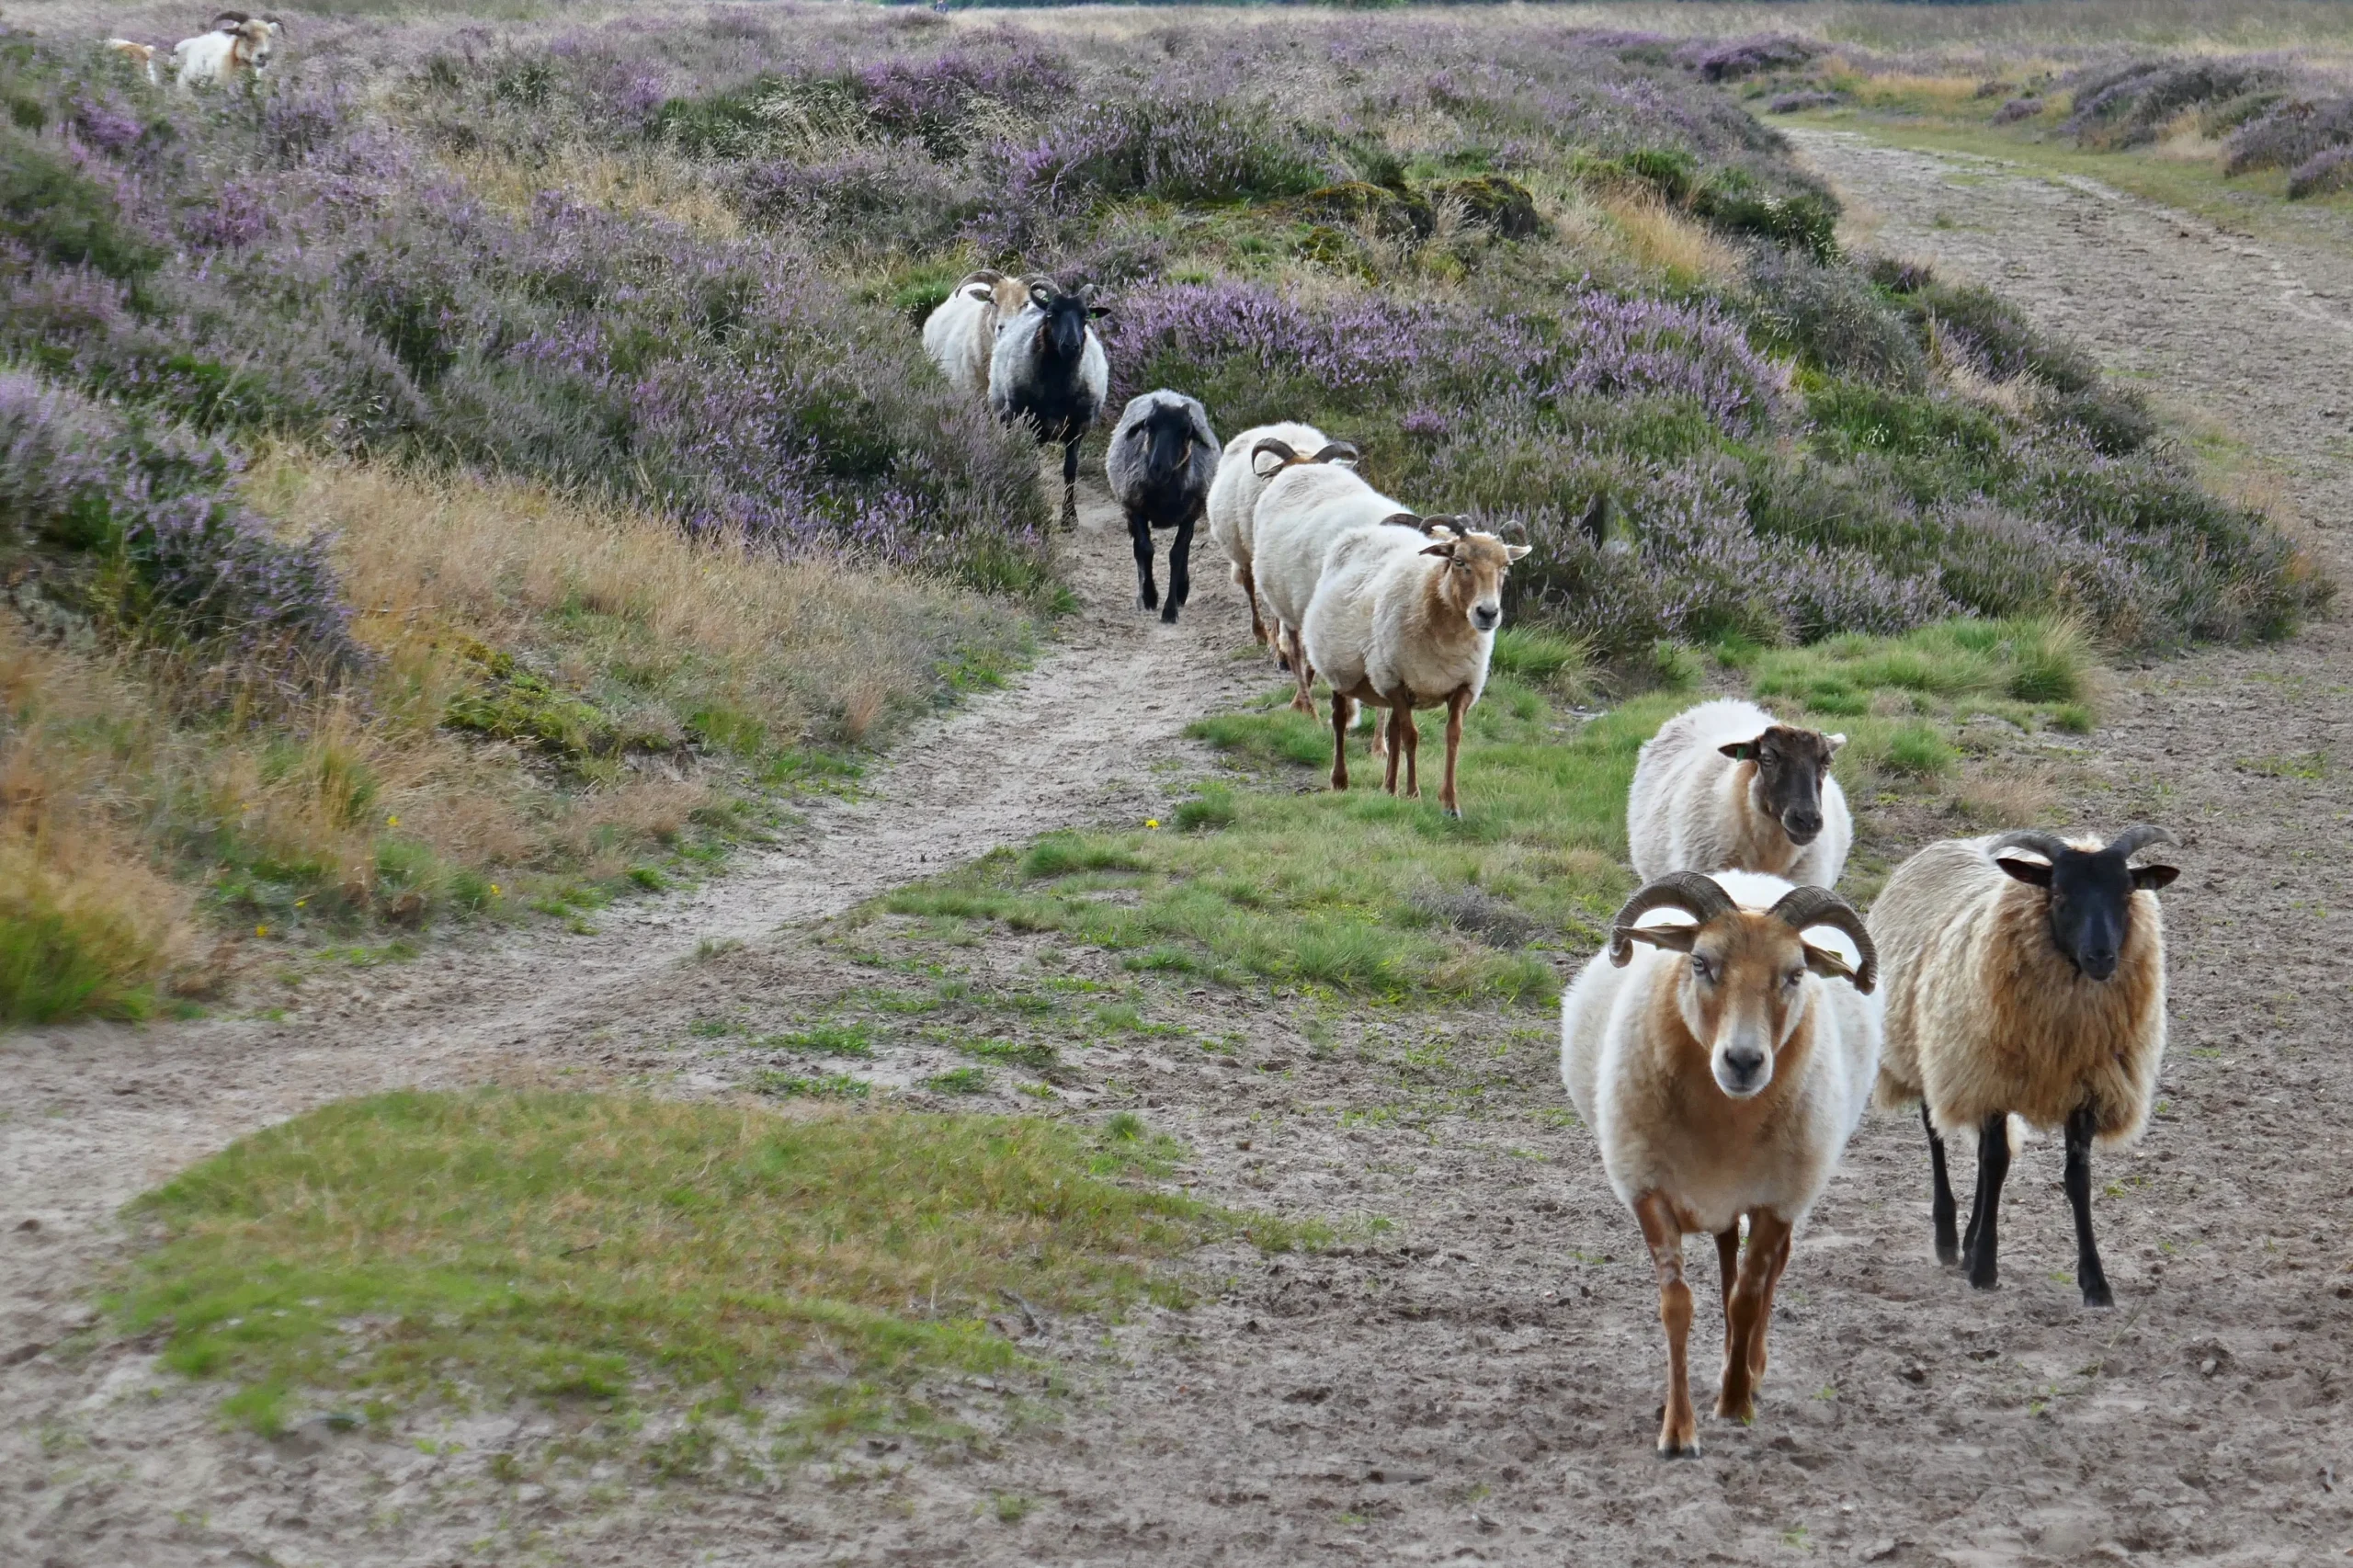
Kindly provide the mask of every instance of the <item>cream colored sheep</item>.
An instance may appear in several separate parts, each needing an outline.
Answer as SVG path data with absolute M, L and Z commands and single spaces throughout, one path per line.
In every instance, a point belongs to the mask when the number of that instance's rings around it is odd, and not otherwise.
M 1935 1243 L 1939 1260 L 1953 1266 L 1966 1255 L 1972 1284 L 1986 1290 L 1998 1283 L 1997 1208 L 2011 1153 L 2007 1118 L 2065 1131 L 2065 1180 L 2077 1235 L 2077 1281 L 2086 1305 L 2113 1304 L 2094 1242 L 2089 1205 L 2091 1145 L 2130 1142 L 2143 1130 L 2166 1042 L 2163 919 L 2155 893 L 2177 876 L 2172 866 L 2128 864 L 2133 852 L 2169 836 L 2160 828 L 2136 825 L 2108 845 L 2028 831 L 1933 844 L 1899 867 L 1874 904 L 1869 925 L 1886 963 L 1887 1037 L 1877 1088 L 1882 1105 L 1920 1104 L 1930 1143 Z M 1967 1131 L 1979 1138 L 1978 1185 L 1966 1240 L 1958 1237 L 1942 1140 Z
M 1268 480 L 1255 514 L 1255 585 L 1275 618 L 1277 632 L 1298 687 L 1291 708 L 1309 715 L 1316 711 L 1312 693 L 1315 671 L 1300 642 L 1300 631 L 1320 580 L 1329 549 L 1342 535 L 1399 517 L 1418 524 L 1408 508 L 1375 490 L 1344 462 L 1287 463 Z
M 1627 807 L 1630 855 L 1635 874 L 1648 880 L 1673 870 L 1743 869 L 1778 875 L 1806 885 L 1836 886 L 1854 835 L 1844 794 L 1828 767 L 1846 737 L 1783 724 L 1748 700 L 1722 699 L 1700 704 L 1666 721 L 1641 750 Z
M 104 47 L 120 56 L 143 74 L 150 85 L 160 85 L 159 59 L 163 52 L 159 47 L 118 38 L 106 40 Z
M 185 89 L 224 83 L 238 77 L 249 78 L 267 68 L 284 28 L 277 17 L 256 17 L 234 11 L 219 14 L 207 32 L 181 41 L 174 49 L 173 57 L 178 86 Z
M 1254 639 L 1263 646 L 1279 643 L 1261 617 L 1254 573 L 1256 506 L 1273 475 L 1293 461 L 1354 461 L 1357 449 L 1346 442 L 1335 443 L 1311 425 L 1285 422 L 1254 427 L 1233 437 L 1224 447 L 1205 511 L 1211 536 L 1231 562 L 1233 580 L 1244 592 L 1249 607 Z M 1256 455 L 1262 442 L 1275 443 L 1261 460 Z M 1278 660 L 1287 668 L 1289 659 L 1277 648 Z
M 1301 631 L 1306 660 L 1332 687 L 1335 746 L 1332 787 L 1347 788 L 1344 740 L 1358 701 L 1389 710 L 1386 788 L 1395 793 L 1402 753 L 1408 797 L 1418 796 L 1416 707 L 1446 707 L 1446 752 L 1440 802 L 1448 815 L 1461 816 L 1455 779 L 1464 718 L 1484 688 L 1495 631 L 1502 620 L 1501 590 L 1509 564 L 1529 553 L 1527 546 L 1506 545 L 1489 533 L 1454 531 L 1447 518 L 1417 519 L 1431 532 L 1420 535 L 1392 522 L 1344 534 L 1333 543 Z
M 1747 1421 L 1767 1362 L 1767 1335 L 1775 1290 L 1799 1227 L 1830 1179 L 1869 1100 L 1881 1032 L 1872 943 L 1860 916 L 1833 892 L 1756 874 L 1677 872 L 1645 885 L 1618 912 L 1608 949 L 1589 960 L 1563 997 L 1563 1080 L 1595 1138 L 1611 1187 L 1640 1223 L 1656 1274 L 1668 1353 L 1668 1392 L 1657 1449 L 1669 1458 L 1699 1452 L 1686 1361 L 1692 1294 L 1683 1277 L 1682 1238 L 1695 1233 L 1715 1237 L 1728 1324 L 1717 1415 Z M 1648 923 L 1656 911 L 1681 911 L 1688 923 Z
M 1029 296 L 1026 280 L 984 268 L 962 278 L 924 322 L 923 342 L 926 352 L 952 387 L 975 402 L 985 401 L 997 325 L 1021 312 Z

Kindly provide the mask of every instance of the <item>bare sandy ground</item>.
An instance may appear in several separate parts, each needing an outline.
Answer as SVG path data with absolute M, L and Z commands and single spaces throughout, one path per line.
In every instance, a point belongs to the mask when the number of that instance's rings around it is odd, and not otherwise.
M 2071 806 L 2083 823 L 2165 822 L 2184 839 L 2168 905 L 2176 1030 L 2156 1123 L 2138 1149 L 2095 1163 L 2115 1311 L 2079 1308 L 2056 1148 L 2033 1144 L 2009 1183 L 2003 1290 L 1981 1297 L 1933 1264 L 1917 1124 L 1875 1117 L 1796 1251 L 1756 1426 L 1703 1425 L 1706 1459 L 1670 1466 L 1651 1457 L 1662 1362 L 1649 1272 L 1580 1128 L 1558 1126 L 1550 1020 L 1531 1014 L 1347 1012 L 1312 1054 L 1302 1004 L 1200 986 L 1162 998 L 1243 1043 L 1222 1055 L 1131 1049 L 1114 1065 L 1132 1101 L 1197 1151 L 1188 1176 L 1206 1196 L 1288 1212 L 1384 1217 L 1395 1226 L 1314 1257 L 1203 1256 L 1200 1302 L 1125 1325 L 1048 1322 L 1026 1343 L 1074 1383 L 1039 1420 L 1034 1380 L 933 1391 L 982 1440 L 841 1454 L 788 1485 L 640 1484 L 598 1503 L 591 1477 L 494 1483 L 487 1455 L 531 1456 L 562 1433 L 536 1411 L 443 1422 L 431 1431 L 264 1441 L 218 1428 L 207 1392 L 159 1379 L 142 1346 L 40 1351 L 86 1314 L 88 1280 L 124 1244 L 108 1217 L 123 1198 L 240 1132 L 325 1097 L 395 1083 L 460 1083 L 525 1062 L 633 1068 L 639 1051 L 714 1001 L 787 1010 L 847 982 L 838 950 L 805 923 L 952 859 L 1059 824 L 1148 809 L 1199 761 L 1176 738 L 1185 721 L 1261 687 L 1235 650 L 1239 604 L 1211 572 L 1173 634 L 1129 610 L 1126 551 L 1099 506 L 1089 512 L 1082 625 L 1018 689 L 960 714 L 878 781 L 873 801 L 820 813 L 805 846 L 682 898 L 608 919 L 601 935 L 436 955 L 290 1022 L 14 1036 L 0 1051 L 0 1560 L 55 1564 L 572 1562 L 1586 1562 L 2320 1563 L 2353 1546 L 2353 1447 L 2342 1420 L 2353 1324 L 2344 962 L 2353 640 L 2336 620 L 2277 649 L 2211 653 L 2127 673 Z M 2353 258 L 2251 243 L 2108 191 L 1811 134 L 1806 153 L 1879 222 L 1877 244 L 1991 282 L 2233 436 L 2269 466 L 2326 568 L 2343 576 L 2353 504 Z M 1392 1117 L 1406 1062 L 1483 1062 L 1483 1099 L 1438 1116 Z M 969 956 L 979 970 L 1018 968 L 1045 939 L 1004 936 Z M 746 947 L 688 971 L 678 961 L 712 935 Z

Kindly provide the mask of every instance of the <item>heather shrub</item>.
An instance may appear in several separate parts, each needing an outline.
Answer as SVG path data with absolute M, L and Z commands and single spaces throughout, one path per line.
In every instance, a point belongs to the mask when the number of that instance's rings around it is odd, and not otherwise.
M 131 642 L 221 646 L 256 664 L 260 672 L 303 684 L 335 681 L 364 662 L 348 631 L 349 616 L 323 538 L 284 541 L 244 505 L 236 491 L 237 460 L 216 444 L 92 403 L 19 371 L 0 370 L 0 514 L 8 523 L 10 553 L 23 556 L 38 546 L 67 560 L 75 569 L 45 576 L 41 587 Z
M 1996 125 L 2007 125 L 2040 116 L 2046 108 L 2045 100 L 2040 97 L 2025 96 L 2008 99 L 1996 110 L 1992 122 Z
M 1788 35 L 1758 35 L 1733 40 L 1698 40 L 1675 52 L 1676 62 L 1697 73 L 1702 80 L 1712 83 L 1733 81 L 1757 74 L 1785 70 L 1807 64 L 1824 51 L 1824 46 L 1816 40 Z
M 2188 61 L 2166 60 L 2130 63 L 2086 76 L 2074 84 L 2074 109 L 2066 127 L 2084 144 L 2117 147 L 2136 145 L 2153 140 L 2161 127 L 2188 108 L 2236 99 L 2247 94 L 2279 87 L 2286 74 L 2278 66 L 2225 59 Z
M 1775 249 L 1760 249 L 1751 258 L 1748 276 L 1749 316 L 1772 346 L 1828 371 L 1917 392 L 1928 375 L 1926 357 L 1908 322 L 1852 267 L 1823 265 Z
M 2290 172 L 2285 193 L 2289 199 L 2293 200 L 2353 189 L 2353 141 L 2320 150 Z
M 2298 168 L 2333 147 L 2353 143 L 2353 97 L 2291 97 L 2279 101 L 2265 114 L 2244 124 L 2231 138 L 2225 153 L 2224 170 L 2230 176 L 2260 169 Z

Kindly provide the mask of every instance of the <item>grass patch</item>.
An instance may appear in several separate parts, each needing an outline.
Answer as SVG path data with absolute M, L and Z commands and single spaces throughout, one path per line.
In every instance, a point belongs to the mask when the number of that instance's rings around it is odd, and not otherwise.
M 231 1413 L 260 1431 L 277 1430 L 305 1393 L 355 1391 L 388 1403 L 434 1392 L 636 1403 L 664 1388 L 736 1406 L 821 1347 L 871 1378 L 898 1379 L 933 1369 L 1002 1369 L 1019 1358 L 983 1318 L 1005 1291 L 1057 1310 L 1107 1310 L 1177 1289 L 1151 1266 L 1213 1237 L 1240 1234 L 1274 1248 L 1311 1239 L 1296 1229 L 1226 1212 L 1136 1180 L 1158 1152 L 1153 1142 L 1035 1119 L 885 1112 L 787 1117 L 761 1108 L 612 1096 L 484 1091 L 390 1094 L 328 1106 L 244 1140 L 130 1206 L 166 1238 L 131 1267 L 110 1308 L 126 1333 L 161 1333 L 168 1368 L 232 1382 Z
M 1561 968 L 1590 949 L 1632 879 L 1623 863 L 1625 801 L 1639 747 L 1664 720 L 1697 699 L 1686 690 L 1643 695 L 1582 724 L 1521 679 L 1499 673 L 1469 720 L 1461 774 L 1465 820 L 1380 791 L 1360 733 L 1351 739 L 1352 791 L 1340 795 L 1314 787 L 1329 762 L 1329 727 L 1275 705 L 1200 720 L 1190 733 L 1221 747 L 1269 788 L 1214 787 L 1216 832 L 1064 832 L 888 896 L 884 907 L 906 915 L 1001 921 L 1017 929 L 1060 931 L 1123 954 L 1129 968 L 1176 970 L 1394 997 L 1550 999 Z M 2071 621 L 1948 621 L 1897 638 L 1842 636 L 1809 647 L 1768 649 L 1733 641 L 1712 650 L 1717 666 L 1745 675 L 1758 698 L 1786 716 L 1849 735 L 1838 769 L 1849 783 L 1940 780 L 1956 767 L 1958 722 L 1989 712 L 2025 728 L 2087 729 L 2100 677 L 2094 645 Z M 1570 668 L 1575 646 L 1531 635 L 1515 649 L 1519 669 L 1556 676 Z M 1442 716 L 1422 716 L 1423 759 L 1434 777 L 1442 756 Z M 1113 1029 L 1142 1027 L 1131 1007 L 1098 1007 L 1097 1020 Z M 1683 649 L 1657 657 L 1659 667 L 1697 674 L 1699 657 Z
M 763 1048 L 865 1059 L 873 1056 L 871 1032 L 865 1024 L 823 1024 L 804 1031 L 774 1035 L 763 1038 L 757 1043 Z

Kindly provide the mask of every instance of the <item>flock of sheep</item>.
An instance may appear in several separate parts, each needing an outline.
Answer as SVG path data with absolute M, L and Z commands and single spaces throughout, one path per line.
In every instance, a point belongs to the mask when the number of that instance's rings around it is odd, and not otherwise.
M 1683 1274 L 1683 1237 L 1715 1237 L 1727 1327 L 1717 1415 L 1747 1420 L 1763 1370 L 1773 1294 L 1797 1228 L 1822 1192 L 1873 1094 L 1887 1108 L 1919 1104 L 1930 1147 L 1937 1256 L 1986 1290 L 1997 1284 L 1997 1218 L 2015 1122 L 2064 1130 L 2065 1176 L 2077 1241 L 2077 1284 L 2086 1305 L 2112 1305 L 2090 1223 L 2090 1148 L 2136 1138 L 2148 1116 L 2165 1040 L 2163 926 L 2155 892 L 2176 878 L 2174 867 L 2131 863 L 2163 830 L 2136 825 L 2108 844 L 2027 830 L 1932 844 L 1896 869 L 1866 919 L 1833 891 L 1851 840 L 1851 819 L 1828 767 L 1844 737 L 1783 725 L 1752 703 L 1721 699 L 1671 718 L 1643 748 L 1630 796 L 1628 839 L 1641 887 L 1616 915 L 1608 946 L 1586 963 L 1563 997 L 1563 1077 L 1597 1140 L 1610 1185 L 1639 1222 L 1657 1272 L 1670 1384 L 1657 1447 L 1667 1457 L 1699 1452 L 1685 1353 L 1693 1301 Z M 1965 1131 L 1978 1138 L 1977 1187 L 1966 1237 L 1959 1237 L 1942 1139 Z
M 180 87 L 188 89 L 252 78 L 265 71 L 285 29 L 276 16 L 255 17 L 239 10 L 217 13 L 205 32 L 180 41 L 171 50 L 119 38 L 105 40 L 105 46 L 127 59 L 152 84 L 160 85 L 166 66 Z
M 1507 567 L 1529 549 L 1464 527 L 1459 518 L 1420 515 L 1375 490 L 1356 472 L 1357 449 L 1298 423 L 1247 429 L 1220 448 L 1206 410 L 1197 399 L 1164 388 L 1131 399 L 1110 434 L 1105 476 L 1128 521 L 1136 560 L 1139 607 L 1175 622 L 1188 597 L 1193 530 L 1205 516 L 1250 604 L 1254 633 L 1297 678 L 1296 709 L 1313 714 L 1313 683 L 1319 673 L 1333 690 L 1334 789 L 1347 788 L 1347 737 L 1363 705 L 1387 710 L 1387 725 L 1373 728 L 1373 755 L 1386 756 L 1385 788 L 1396 793 L 1402 760 L 1406 795 L 1418 797 L 1416 708 L 1445 708 L 1447 745 L 1439 802 L 1449 815 L 1461 816 L 1456 779 L 1463 719 L 1485 686 Z M 924 324 L 925 348 L 952 386 L 1063 449 L 1064 517 L 1074 515 L 1078 446 L 1108 397 L 1108 362 L 1089 321 L 1104 309 L 1043 278 L 1016 278 L 986 270 L 963 278 Z M 1165 604 L 1154 581 L 1154 528 L 1175 530 Z
M 2148 1116 L 2165 1038 L 2161 890 L 2177 872 L 2131 858 L 2166 834 L 2137 825 L 2108 844 L 2027 830 L 1931 845 L 1895 870 L 1867 919 L 1834 891 L 1852 841 L 1852 819 L 1830 767 L 1846 737 L 1783 724 L 1752 702 L 1717 699 L 1670 718 L 1642 748 L 1628 802 L 1630 857 L 1642 883 L 1562 999 L 1562 1075 L 1653 1256 L 1668 1350 L 1668 1389 L 1657 1449 L 1669 1457 L 1699 1452 L 1686 1358 L 1693 1295 L 1682 1274 L 1686 1235 L 1715 1238 L 1727 1326 L 1717 1415 L 1748 1420 L 1763 1373 L 1773 1296 L 1797 1230 L 1826 1185 L 1869 1104 L 1919 1105 L 1930 1145 L 1935 1251 L 1981 1289 L 1997 1284 L 1997 1219 L 2015 1123 L 2063 1129 L 2081 1292 L 2087 1306 L 2113 1303 L 2091 1230 L 2089 1149 L 2136 1138 Z M 1201 403 L 1165 389 L 1132 400 L 1113 429 L 1105 472 L 1134 539 L 1141 607 L 1156 608 L 1152 529 L 1176 529 L 1165 621 L 1185 603 L 1191 532 L 1204 515 L 1249 603 L 1253 632 L 1297 678 L 1294 708 L 1312 714 L 1316 675 L 1332 688 L 1333 788 L 1347 788 L 1346 739 L 1361 703 L 1389 710 L 1371 739 L 1393 793 L 1401 757 L 1415 794 L 1415 708 L 1446 707 L 1445 810 L 1460 816 L 1455 774 L 1463 717 L 1485 684 L 1507 566 L 1527 551 L 1447 517 L 1419 516 L 1359 478 L 1355 448 L 1301 423 L 1257 426 L 1219 447 Z M 1077 445 L 1106 400 L 1108 364 L 1087 320 L 1101 310 L 1051 282 L 982 272 L 965 278 L 924 329 L 930 356 L 960 388 L 1064 449 L 1065 515 L 1074 505 Z M 1977 1138 L 1977 1187 L 1966 1236 L 1958 1235 L 1943 1139 L 1966 1132 Z

